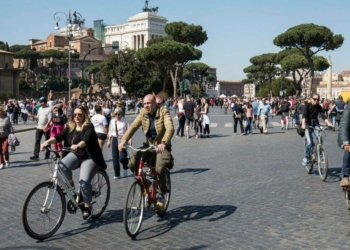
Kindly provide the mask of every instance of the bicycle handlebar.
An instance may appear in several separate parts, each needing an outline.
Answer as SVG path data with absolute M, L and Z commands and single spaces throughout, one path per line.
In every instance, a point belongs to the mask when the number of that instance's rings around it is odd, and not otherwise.
M 329 129 L 331 126 L 325 125 L 317 125 L 317 127 L 321 128 L 318 130 L 322 130 L 321 131 Z M 314 129 L 314 127 L 310 126 L 305 126 L 305 129 Z
M 123 147 L 125 148 L 129 148 L 133 150 L 133 151 L 140 152 L 146 152 L 150 150 L 156 150 L 156 146 L 152 145 L 150 147 L 143 149 L 137 149 L 135 148 L 130 145 L 127 144 Z
M 63 147 L 63 148 L 59 150 L 55 150 L 50 147 L 50 145 L 45 146 L 44 148 L 49 150 L 50 151 L 54 153 L 65 152 L 72 152 L 71 148 L 69 147 Z

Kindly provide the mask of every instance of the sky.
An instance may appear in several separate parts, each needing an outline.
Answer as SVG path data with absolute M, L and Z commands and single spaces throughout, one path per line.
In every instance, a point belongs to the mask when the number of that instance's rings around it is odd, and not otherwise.
M 159 6 L 158 14 L 167 18 L 168 22 L 183 21 L 190 24 L 201 25 L 208 35 L 208 40 L 199 48 L 204 52 L 201 61 L 212 67 L 217 68 L 217 75 L 219 80 L 234 81 L 245 79 L 243 69 L 250 65 L 249 59 L 254 56 L 266 53 L 275 53 L 282 50 L 273 44 L 273 39 L 293 26 L 305 23 L 312 23 L 328 27 L 335 34 L 342 34 L 345 39 L 343 46 L 336 50 L 319 53 L 327 58 L 331 56 L 333 67 L 333 71 L 339 73 L 344 70 L 350 70 L 350 17 L 349 13 L 350 7 L 350 0 L 344 0 L 248 0 L 150 0 L 149 7 Z M 56 1 L 50 0 L 0 0 L 0 15 L 1 19 L 0 32 L 0 41 L 7 42 L 10 46 L 16 44 L 28 44 L 30 38 L 45 39 L 51 33 L 56 33 L 53 15 L 60 10 L 66 13 L 70 10 L 79 12 L 85 19 L 85 25 L 93 28 L 93 21 L 101 19 L 108 25 L 122 24 L 126 23 L 128 18 L 141 12 L 144 5 L 144 0 L 60 0 Z

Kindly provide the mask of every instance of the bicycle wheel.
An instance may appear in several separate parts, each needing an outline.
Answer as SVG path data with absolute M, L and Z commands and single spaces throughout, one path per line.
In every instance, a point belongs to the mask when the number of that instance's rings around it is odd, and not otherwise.
M 144 189 L 142 184 L 136 179 L 129 188 L 125 203 L 124 211 L 123 213 L 125 230 L 128 235 L 133 238 L 137 235 L 141 227 L 143 219 L 144 205 Z
M 165 215 L 168 208 L 170 202 L 171 192 L 171 183 L 170 172 L 167 168 L 166 170 L 166 184 L 168 192 L 164 195 L 162 195 L 164 200 L 164 208 L 160 210 L 156 210 L 157 215 L 161 217 Z
M 102 171 L 98 171 L 95 175 L 91 183 L 92 187 L 92 202 L 94 202 L 93 207 L 93 213 L 91 217 L 93 219 L 100 217 L 107 207 L 110 197 L 110 185 L 109 178 L 106 172 Z
M 317 161 L 319 174 L 322 180 L 325 181 L 327 177 L 328 173 L 328 158 L 325 149 L 323 145 L 318 145 L 317 156 Z
M 51 237 L 60 227 L 64 219 L 66 210 L 66 201 L 63 192 L 59 186 L 54 191 L 55 185 L 51 182 L 44 182 L 37 185 L 28 195 L 24 203 L 22 214 L 22 222 L 25 230 L 27 234 L 31 237 L 35 239 L 42 240 Z M 46 209 L 43 206 L 45 203 L 48 204 L 52 201 L 51 206 Z

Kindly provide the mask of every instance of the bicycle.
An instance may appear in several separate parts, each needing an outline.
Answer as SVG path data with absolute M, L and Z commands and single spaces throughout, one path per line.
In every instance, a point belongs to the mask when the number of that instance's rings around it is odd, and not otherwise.
M 171 182 L 169 169 L 165 168 L 166 186 L 168 191 L 166 194 L 162 195 L 157 192 L 157 173 L 155 169 L 156 156 L 153 156 L 146 164 L 143 160 L 143 154 L 148 151 L 152 150 L 155 151 L 157 147 L 153 146 L 143 149 L 136 149 L 129 145 L 126 145 L 126 148 L 130 148 L 134 151 L 142 153 L 138 169 L 138 173 L 134 181 L 129 187 L 125 203 L 123 215 L 125 228 L 127 235 L 133 238 L 137 235 L 141 227 L 143 219 L 144 207 L 145 205 L 147 209 L 153 208 L 157 215 L 161 217 L 164 216 L 169 205 L 171 192 Z M 158 203 L 159 199 L 163 199 L 163 205 Z M 148 168 L 145 173 L 144 168 Z
M 311 145 L 311 154 L 306 167 L 308 174 L 311 174 L 314 164 L 318 164 L 318 171 L 321 178 L 324 182 L 326 180 L 328 173 L 328 159 L 326 151 L 324 146 L 323 143 L 324 138 L 329 134 L 324 131 L 329 131 L 329 127 L 327 126 L 320 125 L 316 127 L 318 131 L 318 134 L 316 142 L 317 142 L 316 147 L 314 144 L 314 139 Z M 306 152 L 306 148 L 307 140 L 305 135 L 304 140 L 304 153 Z M 311 127 L 307 126 L 306 129 L 307 129 L 311 132 L 313 132 L 314 128 L 315 127 Z M 311 133 L 311 136 L 314 136 L 313 133 Z
M 27 234 L 31 237 L 38 240 L 43 240 L 52 236 L 60 227 L 64 219 L 67 208 L 68 213 L 75 214 L 78 208 L 82 208 L 84 204 L 83 198 L 80 191 L 80 186 L 76 192 L 74 185 L 72 186 L 65 176 L 59 164 L 61 158 L 58 152 L 71 152 L 70 148 L 65 148 L 60 151 L 53 150 L 49 147 L 46 147 L 51 153 L 48 164 L 52 172 L 52 174 L 49 181 L 42 182 L 33 188 L 28 195 L 24 203 L 22 211 L 22 223 Z M 91 203 L 93 207 L 91 218 L 94 219 L 100 217 L 105 210 L 108 204 L 110 196 L 110 184 L 108 174 L 102 170 L 98 170 L 92 181 L 92 194 L 93 198 Z M 69 200 L 66 206 L 66 203 L 65 194 Z M 52 170 L 52 165 L 54 165 L 54 170 Z

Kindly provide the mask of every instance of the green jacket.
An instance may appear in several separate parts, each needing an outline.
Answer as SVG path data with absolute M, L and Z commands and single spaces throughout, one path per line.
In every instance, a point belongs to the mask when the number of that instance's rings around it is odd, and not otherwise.
M 155 114 L 155 127 L 157 132 L 157 136 L 155 140 L 155 145 L 161 144 L 163 142 L 170 145 L 174 132 L 174 127 L 172 119 L 169 112 L 167 108 L 161 107 L 157 107 Z M 150 124 L 148 115 L 142 107 L 139 114 L 129 128 L 120 141 L 124 143 L 130 139 L 140 126 L 142 126 L 142 129 L 145 135 L 147 134 Z M 150 141 L 147 142 L 150 144 Z

